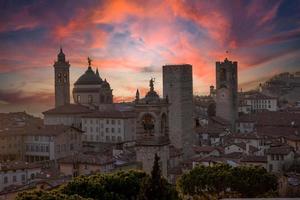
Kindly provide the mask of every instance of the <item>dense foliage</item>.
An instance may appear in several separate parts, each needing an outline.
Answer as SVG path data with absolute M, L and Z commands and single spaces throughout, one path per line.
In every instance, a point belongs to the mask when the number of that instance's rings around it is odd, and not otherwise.
M 162 178 L 158 162 L 159 159 L 156 155 L 155 160 L 156 160 L 153 168 L 151 177 L 144 172 L 136 171 L 118 172 L 111 174 L 99 174 L 91 176 L 81 176 L 76 178 L 67 184 L 54 191 L 36 191 L 20 193 L 17 198 L 17 200 L 64 200 L 62 199 L 71 200 L 85 200 L 89 199 L 114 200 L 130 200 L 141 199 L 145 200 L 166 199 L 177 199 L 177 192 L 174 187 L 169 184 L 166 180 Z
M 177 186 L 177 190 L 164 179 L 161 175 L 161 170 L 159 164 L 159 158 L 156 154 L 152 171 L 150 176 L 143 172 L 139 171 L 123 171 L 111 174 L 99 174 L 91 176 L 81 176 L 76 178 L 67 184 L 55 190 L 49 191 L 43 191 L 39 190 L 20 193 L 16 199 L 19 200 L 91 200 L 95 199 L 108 200 L 174 200 L 179 199 L 178 190 L 183 198 L 204 199 L 218 199 L 228 197 L 265 197 L 272 196 L 277 188 L 277 180 L 275 176 L 267 172 L 264 168 L 258 167 L 230 167 L 229 165 L 221 164 L 207 167 L 203 166 L 199 166 L 185 174 L 178 180 Z
M 246 166 L 232 168 L 229 165 L 220 164 L 216 165 L 207 167 L 203 166 L 199 166 L 195 168 L 189 172 L 183 175 L 178 182 L 178 188 L 181 192 L 184 195 L 196 197 L 205 197 L 209 199 L 225 197 L 258 197 L 266 195 L 271 193 L 277 189 L 277 178 L 273 175 L 267 172 L 264 168 L 258 167 L 244 167 Z

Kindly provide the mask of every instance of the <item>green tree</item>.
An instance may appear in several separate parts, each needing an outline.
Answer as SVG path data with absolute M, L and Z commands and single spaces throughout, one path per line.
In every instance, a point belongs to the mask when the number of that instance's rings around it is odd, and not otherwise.
M 162 176 L 161 174 L 161 170 L 159 165 L 159 161 L 160 159 L 156 153 L 155 155 L 153 167 L 151 173 L 151 177 L 144 179 L 141 190 L 139 199 L 142 200 L 159 200 L 178 199 L 178 194 L 174 186 L 170 185 Z
M 264 168 L 258 167 L 231 167 L 228 165 L 222 164 L 218 164 L 213 166 L 199 166 L 195 168 L 189 172 L 185 174 L 178 180 L 177 185 L 178 189 L 184 197 L 186 194 L 187 196 L 200 197 L 210 199 L 216 199 L 228 197 L 235 197 L 239 196 L 244 197 L 258 197 L 263 196 L 267 193 L 271 193 L 276 190 L 277 186 L 277 180 L 275 176 L 267 172 Z
M 265 169 L 261 167 L 257 167 L 241 166 L 242 167 L 237 167 L 232 169 L 232 175 L 233 179 L 231 187 L 232 190 L 236 191 L 242 195 L 242 197 L 258 197 L 263 196 L 267 193 L 269 193 L 273 191 L 276 191 L 277 187 L 277 177 L 269 173 Z
M 144 179 L 149 177 L 146 173 L 132 170 L 127 172 L 121 171 L 116 173 L 108 174 L 99 174 L 91 176 L 82 176 L 74 178 L 73 180 L 57 189 L 50 192 L 42 191 L 37 191 L 22 193 L 18 194 L 18 200 L 55 200 L 64 200 L 62 199 L 71 200 L 83 200 L 90 199 L 113 200 L 132 200 L 137 199 L 140 192 L 141 184 L 144 180 Z

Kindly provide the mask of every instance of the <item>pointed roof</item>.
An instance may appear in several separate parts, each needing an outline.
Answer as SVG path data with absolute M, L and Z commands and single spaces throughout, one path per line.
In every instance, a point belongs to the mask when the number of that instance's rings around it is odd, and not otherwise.
M 99 79 L 102 83 L 103 81 L 99 74 L 98 67 L 96 70 L 96 75 Z
M 65 60 L 65 54 L 63 52 L 62 47 L 60 47 L 60 51 L 58 55 L 58 61 L 60 61 L 64 62 Z

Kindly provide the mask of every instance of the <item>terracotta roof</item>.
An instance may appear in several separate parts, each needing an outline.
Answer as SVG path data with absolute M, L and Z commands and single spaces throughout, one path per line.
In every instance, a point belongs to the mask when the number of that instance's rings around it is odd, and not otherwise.
M 293 148 L 289 146 L 280 146 L 278 147 L 272 147 L 267 150 L 267 154 L 275 154 L 286 155 L 293 151 Z
M 257 127 L 257 134 L 260 136 L 265 136 L 277 138 L 278 137 L 284 137 L 295 136 L 300 135 L 300 127 L 280 127 L 265 126 L 261 127 Z
M 258 139 L 262 138 L 261 136 L 256 133 L 246 133 L 248 134 L 236 133 L 238 134 L 233 134 L 229 135 L 230 138 L 245 139 Z
M 0 113 L 0 132 L 9 129 L 14 129 L 21 128 L 32 125 L 33 124 L 43 124 L 43 120 L 41 118 L 35 117 L 26 113 L 27 112 L 15 112 L 11 113 Z
M 230 146 L 235 145 L 245 150 L 246 148 L 246 144 L 243 142 L 239 143 L 230 143 L 224 146 L 226 147 Z
M 257 126 L 292 126 L 293 123 L 295 127 L 296 126 L 300 126 L 300 113 L 280 112 L 257 112 L 259 113 L 247 114 L 243 115 L 239 117 L 238 122 L 252 122 L 257 124 Z
M 40 168 L 42 167 L 42 164 L 40 163 L 31 163 L 20 161 L 13 161 L 11 162 L 5 162 L 0 164 L 0 171 L 4 171 L 17 170 L 29 169 Z
M 237 160 L 243 157 L 245 154 L 241 152 L 231 152 L 233 153 L 223 155 L 222 157 L 225 159 L 237 159 Z
M 243 99 L 257 99 L 255 100 L 260 99 L 268 100 L 271 99 L 277 99 L 277 98 L 269 96 L 266 95 L 259 92 L 255 92 L 255 93 L 247 95 L 244 96 Z
M 92 111 L 87 107 L 82 105 L 76 104 L 66 104 L 43 112 L 44 115 L 55 114 L 71 114 L 69 115 L 78 114 L 84 114 L 89 113 Z
M 209 156 L 205 157 L 199 157 L 194 159 L 195 162 L 224 162 L 227 160 L 223 157 L 212 156 Z
M 203 152 L 205 153 L 209 153 L 215 150 L 219 151 L 221 153 L 223 152 L 221 148 L 217 147 L 209 146 L 195 146 L 193 147 L 194 151 L 194 152 L 199 153 Z
M 103 165 L 112 164 L 116 161 L 111 157 L 100 154 L 87 154 L 80 153 L 73 155 L 69 156 L 59 159 L 58 163 L 71 164 L 75 163 L 82 164 L 99 165 Z
M 239 161 L 244 162 L 255 162 L 266 163 L 267 161 L 267 156 L 261 156 L 251 155 L 247 155 L 245 156 Z

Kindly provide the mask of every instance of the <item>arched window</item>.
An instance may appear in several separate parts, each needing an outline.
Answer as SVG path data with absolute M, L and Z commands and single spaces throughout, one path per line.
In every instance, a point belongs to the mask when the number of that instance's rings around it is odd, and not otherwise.
M 58 73 L 57 77 L 59 84 L 61 81 L 62 75 L 60 74 L 62 73 Z
M 148 114 L 147 114 L 143 116 L 142 120 L 142 124 L 145 132 L 151 134 L 153 133 L 155 125 L 154 126 L 155 121 L 152 115 Z
M 77 103 L 80 103 L 81 102 L 81 98 L 80 95 L 77 95 Z
M 64 83 L 67 83 L 67 77 L 68 79 L 66 72 L 63 76 Z

